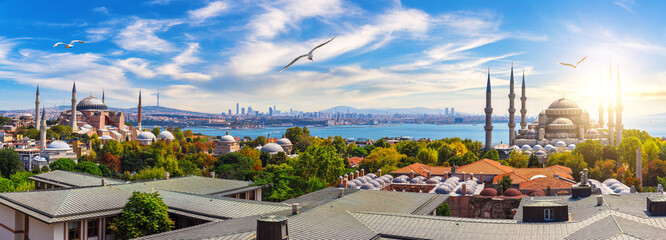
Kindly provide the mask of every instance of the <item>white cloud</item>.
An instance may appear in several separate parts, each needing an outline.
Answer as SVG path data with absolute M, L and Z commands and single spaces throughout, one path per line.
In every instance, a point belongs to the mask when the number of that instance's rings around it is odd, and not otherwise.
M 130 71 L 131 72 L 141 77 L 146 78 L 152 78 L 156 76 L 155 72 L 151 71 L 153 70 L 148 69 L 148 63 L 145 59 L 137 58 L 130 58 L 122 60 L 117 60 L 116 63 L 119 66 Z
M 114 38 L 114 42 L 122 48 L 126 50 L 134 51 L 155 52 L 169 52 L 174 51 L 175 45 L 165 40 L 158 37 L 155 33 L 167 31 L 172 26 L 182 23 L 180 20 L 163 20 L 141 19 L 136 19 L 132 24 L 126 27 Z
M 100 42 L 106 39 L 111 33 L 111 28 L 92 28 L 86 30 L 87 36 L 87 42 L 91 43 L 96 42 Z
M 105 15 L 109 15 L 109 11 L 106 7 L 102 6 L 100 7 L 99 7 L 92 9 L 93 12 L 97 12 L 101 13 Z
M 313 17 L 328 17 L 338 15 L 345 12 L 341 0 L 312 0 L 308 1 L 290 0 L 285 0 L 272 4 L 266 4 L 262 7 L 267 11 L 256 16 L 250 21 L 248 25 L 251 30 L 252 34 L 249 36 L 251 40 L 262 39 L 271 39 L 280 33 L 286 32 L 288 27 L 297 28 L 301 20 Z
M 193 72 L 184 72 L 181 68 L 185 65 L 196 63 L 202 61 L 194 55 L 199 51 L 199 43 L 190 43 L 187 49 L 177 56 L 172 59 L 172 63 L 166 64 L 158 68 L 159 73 L 166 75 L 178 80 L 182 79 L 194 81 L 207 81 L 212 78 L 208 75 L 203 73 Z
M 229 6 L 226 2 L 220 1 L 214 1 L 216 2 L 212 2 L 208 5 L 207 6 L 196 10 L 188 11 L 189 17 L 193 20 L 198 23 L 200 23 L 204 21 L 209 18 L 212 18 L 218 16 L 222 13 L 229 8 Z

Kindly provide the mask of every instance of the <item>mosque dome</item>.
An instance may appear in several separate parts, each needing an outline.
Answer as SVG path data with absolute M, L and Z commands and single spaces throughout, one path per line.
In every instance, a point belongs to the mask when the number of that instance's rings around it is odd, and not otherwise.
M 524 145 L 520 148 L 524 151 L 529 151 L 533 149 L 528 145 L 526 144 Z
M 534 146 L 533 149 L 536 150 L 541 150 L 544 148 L 540 145 L 538 144 Z
M 556 150 L 556 149 L 553 145 L 549 144 L 548 144 L 543 148 L 546 150 L 553 151 L 551 150 Z
M 77 105 L 77 110 L 81 111 L 86 110 L 107 110 L 107 106 L 99 99 L 92 96 L 82 99 Z
M 594 136 L 598 136 L 599 134 L 599 132 L 595 129 L 588 129 L 586 132 L 587 135 Z
M 68 150 L 72 148 L 66 143 L 62 141 L 58 140 L 51 142 L 47 147 L 47 149 L 52 150 Z
M 227 134 L 227 135 L 221 137 L 220 140 L 221 142 L 228 143 L 235 143 L 236 141 L 234 137 L 230 135 Z
M 541 157 L 547 155 L 547 153 L 543 150 L 539 150 L 535 153 L 537 157 Z
M 509 196 L 511 197 L 520 196 L 522 195 L 520 191 L 514 188 L 511 188 L 509 189 L 504 192 L 504 196 Z
M 548 109 L 578 109 L 579 107 L 576 103 L 568 99 L 563 98 L 555 101 L 549 105 Z
M 559 148 L 561 147 L 563 148 L 567 146 L 565 142 L 563 141 L 557 141 L 555 145 L 555 147 Z
M 284 152 L 284 149 L 279 145 L 275 143 L 266 143 L 261 149 L 262 152 L 267 152 L 271 154 L 275 154 L 279 152 Z
M 19 119 L 24 120 L 30 120 L 34 119 L 33 115 L 28 113 L 24 113 L 26 114 L 22 114 L 19 118 Z
M 551 122 L 551 125 L 574 125 L 573 121 L 567 118 L 558 118 Z
M 570 144 L 570 146 L 569 144 L 567 148 L 570 150 L 574 150 L 576 147 L 576 145 L 574 144 Z
M 156 140 L 156 138 L 154 134 L 151 132 L 148 131 L 140 133 L 137 137 L 138 140 Z
M 452 189 L 450 187 L 446 186 L 438 186 L 440 187 L 435 188 L 435 193 L 440 194 L 448 194 L 450 193 Z
M 157 137 L 157 139 L 162 140 L 174 140 L 175 138 L 171 132 L 167 131 L 162 131 Z
M 497 190 L 496 190 L 492 188 L 487 188 L 483 189 L 480 193 L 481 196 L 487 196 L 492 197 L 497 196 Z
M 278 145 L 283 146 L 291 146 L 292 144 L 292 142 L 287 138 L 283 138 L 277 141 L 277 143 Z
M 361 189 L 370 190 L 374 190 L 375 188 L 373 184 L 369 183 L 367 183 L 363 184 L 360 188 Z
M 356 188 L 356 184 L 353 182 L 348 182 L 347 184 L 347 188 Z

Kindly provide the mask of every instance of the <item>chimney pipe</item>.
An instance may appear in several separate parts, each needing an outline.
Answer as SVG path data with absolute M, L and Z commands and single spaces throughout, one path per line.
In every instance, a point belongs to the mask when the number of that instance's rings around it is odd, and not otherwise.
M 414 170 L 410 170 L 412 171 L 409 171 L 409 178 L 410 180 L 414 179 Z
M 444 175 L 444 180 L 447 180 L 448 178 L 449 173 L 447 172 L 445 172 Z
M 361 169 L 360 174 L 361 177 L 363 177 L 365 173 L 364 169 Z
M 343 181 L 343 177 L 341 176 L 339 176 L 338 181 L 338 186 L 342 187 Z
M 107 186 L 106 179 L 104 178 L 102 178 L 101 181 L 102 186 Z
M 431 177 L 431 172 L 430 171 L 426 171 L 426 178 L 428 181 Z
M 484 182 L 483 179 L 483 172 L 480 172 L 479 181 L 479 183 L 483 183 Z
M 359 171 L 358 170 L 354 173 L 351 174 L 355 174 L 355 178 L 359 178 Z
M 344 180 L 343 178 L 343 188 L 347 188 L 348 182 L 349 181 L 345 178 Z
M 165 172 L 165 177 L 168 181 L 169 180 L 169 176 L 170 176 L 169 172 Z
M 293 203 L 292 206 L 292 215 L 297 215 L 299 212 L 299 203 Z
M 461 193 L 462 195 L 466 195 L 466 185 L 464 182 L 461 186 L 461 191 L 462 189 Z
M 344 180 L 343 178 L 344 181 L 349 180 L 349 176 L 350 175 L 346 174 L 344 176 Z
M 377 176 L 377 177 L 381 177 L 382 173 L 381 169 L 378 169 Z
M 211 172 L 210 174 L 211 178 L 215 178 L 215 172 Z
M 289 239 L 288 234 L 287 218 L 282 216 L 264 216 L 257 219 L 257 223 L 256 240 L 284 240 Z
M 472 173 L 470 173 L 469 178 L 469 180 L 473 180 L 474 176 L 474 174 Z
M 461 180 L 464 181 L 465 181 L 466 178 L 466 174 L 463 170 L 462 175 L 462 176 Z
M 603 205 L 603 197 L 602 195 L 598 195 L 597 198 L 597 206 L 599 206 Z
M 504 191 L 503 187 L 502 185 L 498 185 L 498 196 L 503 195 Z

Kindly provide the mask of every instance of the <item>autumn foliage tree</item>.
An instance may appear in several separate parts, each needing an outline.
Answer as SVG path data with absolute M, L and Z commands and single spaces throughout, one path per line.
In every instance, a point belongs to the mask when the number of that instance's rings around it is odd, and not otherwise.
M 105 152 L 99 160 L 99 162 L 109 168 L 111 171 L 118 172 L 120 171 L 121 163 L 120 159 L 112 154 L 108 152 Z

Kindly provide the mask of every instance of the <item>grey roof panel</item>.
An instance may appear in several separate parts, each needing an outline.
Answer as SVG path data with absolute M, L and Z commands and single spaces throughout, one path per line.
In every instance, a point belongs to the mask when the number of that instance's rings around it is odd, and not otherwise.
M 80 187 L 97 186 L 101 186 L 101 180 L 105 177 L 88 174 L 83 173 L 57 170 L 52 171 L 35 175 L 28 179 L 45 182 L 63 187 Z M 105 178 L 108 185 L 117 184 L 122 184 L 126 183 L 125 181 L 108 178 Z

